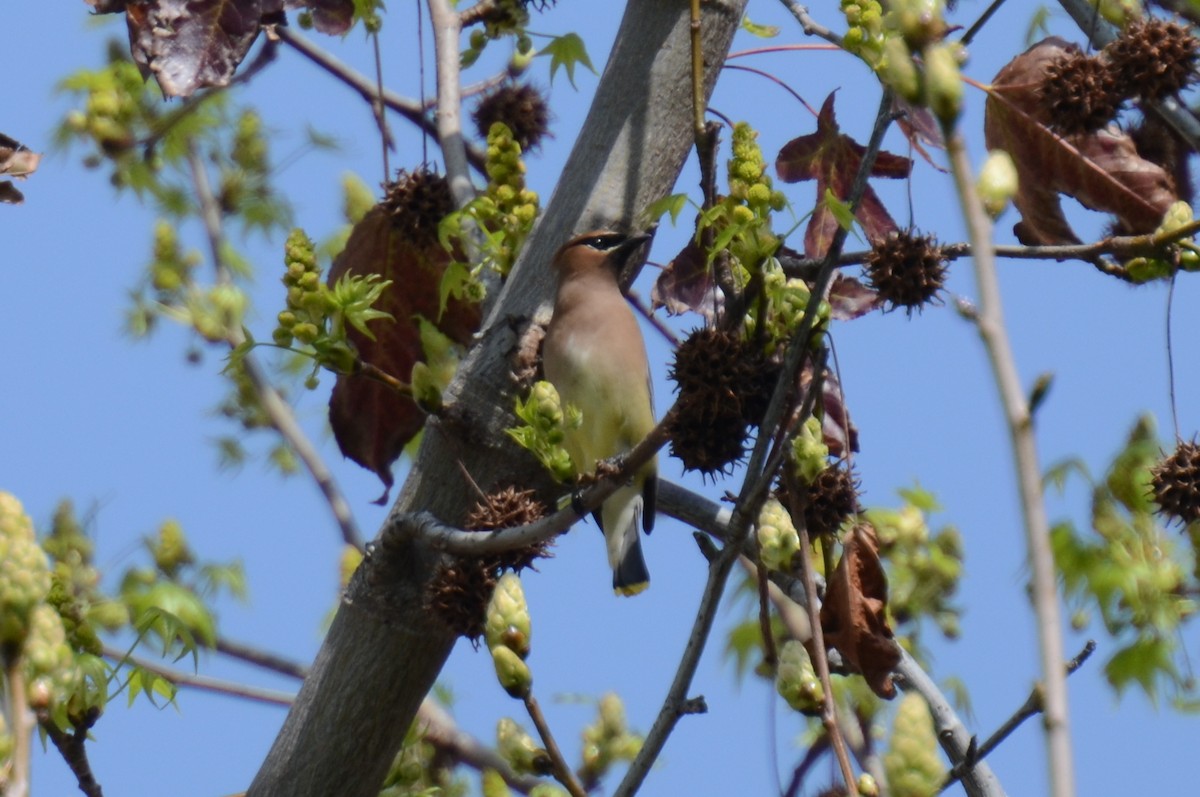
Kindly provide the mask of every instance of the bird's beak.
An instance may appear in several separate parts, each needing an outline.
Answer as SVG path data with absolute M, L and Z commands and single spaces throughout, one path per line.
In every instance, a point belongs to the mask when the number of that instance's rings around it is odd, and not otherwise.
M 619 264 L 623 265 L 633 253 L 637 251 L 646 242 L 652 239 L 653 235 L 650 233 L 640 233 L 642 234 L 632 235 L 613 250 L 611 254 L 612 260 Z

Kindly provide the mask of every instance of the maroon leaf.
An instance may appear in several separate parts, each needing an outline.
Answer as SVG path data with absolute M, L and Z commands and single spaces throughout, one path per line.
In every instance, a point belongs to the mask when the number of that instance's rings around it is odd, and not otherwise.
M 828 298 L 831 308 L 831 318 L 838 320 L 854 320 L 880 307 L 882 303 L 876 291 L 854 278 L 837 274 L 833 280 Z
M 166 97 L 187 97 L 203 86 L 226 86 L 258 35 L 263 10 L 261 0 L 148 0 L 127 5 L 126 12 L 132 56 L 145 78 L 153 74 Z
M 390 209 L 377 205 L 356 225 L 328 277 L 330 285 L 346 274 L 378 274 L 392 283 L 375 308 L 391 314 L 395 320 L 379 319 L 367 323 L 375 337 L 374 341 L 351 328 L 347 331 L 362 360 L 403 381 L 409 381 L 414 363 L 425 358 L 419 332 L 418 316 L 437 324 L 440 331 L 458 343 L 466 344 L 480 323 L 479 306 L 451 300 L 439 320 L 440 282 L 450 257 L 439 244 L 418 245 L 392 227 Z M 358 374 L 338 377 L 330 399 L 330 422 L 342 454 L 377 474 L 388 488 L 392 485 L 391 466 L 406 445 L 424 425 L 425 416 L 409 398 L 370 378 Z
M 897 125 L 915 151 L 931 166 L 941 172 L 946 172 L 946 169 L 934 161 L 926 148 L 946 149 L 939 124 L 929 109 L 911 104 L 897 94 L 893 103 L 893 111 L 896 115 Z
M 1063 214 L 1059 194 L 1071 196 L 1090 209 L 1115 214 L 1120 231 L 1137 235 L 1155 230 L 1169 206 L 1178 198 L 1171 177 L 1161 167 L 1140 157 L 1130 136 L 1112 126 L 1095 132 L 1064 136 L 1050 130 L 1050 112 L 1038 89 L 1049 65 L 1076 46 L 1051 36 L 1012 60 L 995 77 L 985 107 L 985 141 L 988 149 L 1005 149 L 1014 160 L 1020 184 L 1013 202 L 1023 218 L 1013 229 L 1021 242 L 1030 245 L 1070 244 L 1079 242 Z
M 834 113 L 834 94 L 830 94 L 818 114 L 817 132 L 794 139 L 783 146 L 776 161 L 776 168 L 780 179 L 788 183 L 812 179 L 817 182 L 817 204 L 805 234 L 805 254 L 809 257 L 823 257 L 837 229 L 837 222 L 824 200 L 828 188 L 839 200 L 846 201 L 866 149 L 839 130 Z M 873 190 L 868 184 L 855 214 L 871 243 L 880 239 L 898 227 Z M 911 173 L 912 160 L 881 150 L 876 159 L 870 175 L 889 178 L 905 178 Z
M 688 311 L 695 311 L 711 323 L 723 303 L 723 294 L 712 278 L 712 268 L 708 265 L 705 251 L 691 239 L 680 252 L 663 270 L 654 284 L 651 294 L 652 308 L 665 307 L 669 315 L 679 315 Z

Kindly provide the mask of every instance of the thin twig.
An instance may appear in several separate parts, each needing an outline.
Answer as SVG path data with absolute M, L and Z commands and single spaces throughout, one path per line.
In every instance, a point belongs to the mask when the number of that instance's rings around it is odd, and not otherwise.
M 290 28 L 280 26 L 277 30 L 280 39 L 333 77 L 354 90 L 371 104 L 381 101 L 388 108 L 414 124 L 427 135 L 437 136 L 437 125 L 424 111 L 420 102 L 407 99 L 395 93 L 385 89 L 380 93 L 370 79 L 354 70 Z M 478 173 L 484 173 L 485 155 L 475 145 L 467 145 L 467 160 Z
M 383 90 L 383 80 L 382 57 L 379 39 L 379 31 L 375 30 L 371 34 L 373 45 L 374 59 L 376 74 L 376 91 L 372 104 L 372 108 L 380 135 L 382 163 L 382 182 L 387 182 L 391 177 L 391 171 L 389 161 L 389 151 L 394 148 L 394 141 L 387 122 L 384 104 L 382 100 Z
M 1026 720 L 1042 711 L 1042 691 L 1040 686 L 1035 686 L 1022 706 L 1007 720 L 981 745 L 975 750 L 972 756 L 957 763 L 947 775 L 940 789 L 944 791 L 961 778 L 968 771 L 992 752 Z M 1094 640 L 1088 640 L 1083 649 L 1065 665 L 1065 674 L 1069 676 L 1078 670 L 1097 648 Z
M 975 36 L 998 10 L 1005 0 L 993 0 L 982 14 L 967 30 L 958 41 L 964 46 L 969 44 Z
M 460 55 L 459 50 L 462 22 L 447 0 L 428 0 L 431 25 L 434 37 L 437 91 L 436 129 L 455 206 L 460 209 L 474 199 L 475 194 L 468 171 L 461 120 L 460 69 Z
M 11 768 L 7 784 L 6 797 L 29 797 L 32 753 L 32 733 L 34 724 L 30 713 L 23 656 L 17 654 L 5 659 L 6 668 L 5 679 L 9 693 L 8 697 L 11 726 L 9 733 L 13 741 L 13 748 L 10 756 Z
M 1178 268 L 1173 268 L 1166 300 L 1167 304 L 1164 322 L 1168 376 L 1168 397 L 1172 420 L 1175 441 L 1181 440 L 1176 397 L 1176 388 L 1172 332 L 1173 304 Z
M 1071 797 L 1075 794 L 1067 692 L 1062 665 L 1062 624 L 1057 589 L 1057 579 L 1049 537 L 1049 527 L 1043 493 L 1043 485 L 1032 421 L 1004 323 L 1000 289 L 991 249 L 992 225 L 973 187 L 965 141 L 960 133 L 946 128 L 944 135 L 952 173 L 975 255 L 973 259 L 979 295 L 975 323 L 986 350 L 1005 415 L 1013 449 L 1032 580 L 1031 589 L 1035 613 L 1046 705 L 1044 723 L 1050 779 L 1050 794 L 1054 797 Z
M 73 731 L 69 733 L 59 728 L 46 708 L 37 710 L 38 725 L 51 740 L 76 778 L 79 789 L 87 797 L 103 797 L 102 789 L 93 772 L 88 757 L 86 745 L 89 730 L 103 713 L 99 707 L 93 707 L 73 725 Z
M 255 389 L 261 405 L 272 425 L 301 461 L 324 496 L 338 525 L 345 543 L 362 550 L 364 544 L 349 504 L 341 492 L 321 457 L 296 420 L 291 408 L 274 387 L 263 368 L 252 353 L 247 353 L 241 360 L 245 371 Z M 210 251 L 218 282 L 227 283 L 233 279 L 222 253 L 224 237 L 220 207 L 211 189 L 206 169 L 199 153 L 193 147 L 189 152 L 189 161 Z M 227 331 L 229 346 L 234 349 L 246 342 L 246 338 L 240 326 Z
M 792 14 L 800 24 L 805 34 L 821 38 L 841 48 L 843 39 L 831 30 L 812 19 L 808 12 L 807 7 L 793 0 L 782 0 L 783 4 Z
M 644 301 L 636 291 L 628 291 L 626 296 L 631 305 L 639 312 L 664 339 L 672 348 L 678 348 L 680 342 L 674 331 L 663 322 Z
M 524 697 L 525 707 L 534 725 L 551 760 L 555 778 L 562 784 L 573 797 L 587 797 L 587 792 L 579 782 L 565 760 L 560 749 L 557 744 L 538 702 L 531 692 Z
M 294 694 L 277 690 L 266 689 L 217 678 L 190 673 L 166 666 L 132 654 L 117 648 L 105 645 L 102 650 L 105 657 L 120 664 L 126 662 L 155 674 L 174 685 L 266 704 L 287 707 L 294 701 Z
M 216 651 L 239 661 L 249 664 L 283 675 L 302 680 L 308 673 L 308 667 L 270 652 L 261 650 L 249 645 L 218 636 L 215 645 Z

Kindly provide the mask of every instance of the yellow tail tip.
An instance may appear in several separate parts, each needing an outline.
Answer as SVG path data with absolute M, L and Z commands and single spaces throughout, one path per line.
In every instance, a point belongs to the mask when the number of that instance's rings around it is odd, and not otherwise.
M 639 594 L 644 591 L 649 587 L 649 581 L 639 583 L 619 586 L 614 588 L 614 594 L 621 596 L 629 597 Z

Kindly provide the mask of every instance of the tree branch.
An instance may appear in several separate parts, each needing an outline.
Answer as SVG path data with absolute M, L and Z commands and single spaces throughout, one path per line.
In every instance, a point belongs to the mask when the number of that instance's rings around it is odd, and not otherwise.
M 23 656 L 18 653 L 10 657 L 5 653 L 0 653 L 0 658 L 5 665 L 5 680 L 9 693 L 8 702 L 11 726 L 9 732 L 13 740 L 13 749 L 11 755 L 11 768 L 4 797 L 29 797 L 32 747 L 31 742 L 33 723 L 28 702 L 28 689 L 25 678 Z
M 1071 797 L 1074 793 L 1074 778 L 1065 677 L 1063 670 L 1062 628 L 1056 577 L 1032 420 L 1004 323 L 1000 290 L 990 246 L 992 226 L 973 187 L 965 143 L 960 133 L 948 129 L 944 132 L 951 168 L 973 248 L 979 302 L 975 323 L 986 350 L 1003 407 L 1013 448 L 1032 582 L 1032 599 L 1035 611 L 1045 697 L 1045 728 L 1051 792 L 1054 797 Z
M 291 408 L 274 387 L 262 366 L 250 351 L 240 360 L 272 425 L 301 461 L 327 502 L 346 544 L 362 550 L 363 541 L 349 505 L 320 455 L 296 420 Z M 206 168 L 198 152 L 193 147 L 188 154 L 195 188 L 208 240 L 210 255 L 220 283 L 229 283 L 232 278 L 222 253 L 224 238 L 220 206 L 210 186 Z M 227 342 L 232 350 L 247 342 L 240 326 L 227 331 Z
M 355 91 L 366 101 L 374 107 L 379 102 L 415 125 L 425 133 L 437 137 L 437 126 L 419 102 L 405 98 L 385 88 L 380 94 L 375 83 L 369 78 L 356 71 L 290 28 L 280 25 L 276 30 L 280 39 L 300 54 L 335 78 Z M 466 155 L 470 165 L 482 174 L 484 170 L 485 155 L 475 145 L 467 145 Z
M 91 769 L 86 747 L 88 732 L 102 714 L 98 707 L 93 707 L 75 725 L 72 733 L 62 731 L 50 716 L 48 709 L 44 708 L 37 711 L 38 724 L 53 743 L 76 778 L 79 790 L 88 797 L 103 797 L 102 788 Z
M 447 0 L 428 0 L 431 24 L 433 28 L 436 59 L 437 95 L 436 127 L 451 190 L 457 208 L 462 208 L 474 198 L 475 192 L 467 168 L 465 141 L 461 125 L 460 58 L 459 48 L 462 22 Z
M 574 774 L 567 763 L 554 737 L 537 700 L 530 692 L 524 696 L 523 701 L 528 714 L 538 732 L 544 746 L 551 760 L 554 776 L 566 789 L 572 797 L 586 797 L 587 793 Z

